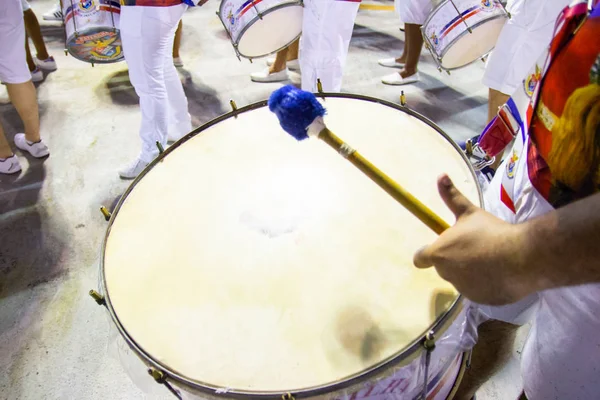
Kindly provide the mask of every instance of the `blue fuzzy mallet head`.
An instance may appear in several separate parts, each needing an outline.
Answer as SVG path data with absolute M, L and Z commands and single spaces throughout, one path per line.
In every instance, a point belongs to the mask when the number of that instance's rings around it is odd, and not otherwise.
M 273 92 L 268 101 L 269 109 L 276 114 L 283 129 L 299 141 L 308 138 L 307 129 L 312 122 L 318 117 L 324 116 L 326 111 L 316 98 L 314 94 L 306 91 L 303 91 L 291 85 L 287 85 Z

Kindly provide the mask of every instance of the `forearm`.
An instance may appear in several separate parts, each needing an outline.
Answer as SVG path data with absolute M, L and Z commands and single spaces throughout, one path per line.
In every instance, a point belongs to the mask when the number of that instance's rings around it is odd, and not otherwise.
M 528 269 L 525 274 L 538 291 L 550 288 L 596 282 L 600 282 L 600 193 L 594 195 L 522 224 L 522 239 L 524 254 L 524 268 Z

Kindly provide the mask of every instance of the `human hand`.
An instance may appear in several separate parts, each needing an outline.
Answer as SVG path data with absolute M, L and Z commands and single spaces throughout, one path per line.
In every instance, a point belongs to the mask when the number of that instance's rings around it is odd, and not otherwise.
M 434 243 L 418 251 L 414 257 L 414 265 L 419 268 L 427 268 L 434 266 L 441 277 L 452 283 L 462 295 L 480 304 L 502 305 L 515 302 L 535 291 L 531 282 L 535 281 L 532 271 L 528 271 L 525 254 L 526 250 L 522 238 L 523 233 L 521 226 L 508 223 L 477 207 L 459 192 L 448 177 L 444 175 L 438 181 L 438 187 L 441 197 L 457 219 L 455 225 L 441 234 Z

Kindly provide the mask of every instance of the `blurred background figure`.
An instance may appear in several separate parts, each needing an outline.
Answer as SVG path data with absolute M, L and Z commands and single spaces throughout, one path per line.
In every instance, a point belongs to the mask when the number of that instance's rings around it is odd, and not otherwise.
M 26 58 L 31 76 L 33 82 L 38 82 L 43 80 L 44 78 L 42 70 L 50 71 L 54 71 L 58 68 L 53 57 L 49 55 L 43 38 L 38 20 L 34 12 L 31 8 L 27 0 L 21 0 L 23 9 L 23 16 L 26 33 L 25 45 L 26 49 Z M 36 57 L 32 57 L 32 56 L 29 44 L 29 38 L 33 42 L 36 52 Z
M 181 58 L 180 57 L 179 51 L 181 42 L 182 32 L 182 21 L 180 21 L 176 31 L 173 46 L 173 62 L 175 67 L 183 67 L 183 62 Z
M 61 21 L 62 23 L 63 17 L 63 16 L 61 8 L 60 1 L 57 1 L 53 8 L 49 10 L 42 16 L 44 20 L 49 21 Z
M 48 148 L 40 137 L 40 125 L 36 91 L 31 79 L 31 75 L 27 67 L 24 44 L 25 40 L 25 26 L 23 16 L 23 9 L 20 0 L 3 0 L 3 6 L 0 10 L 0 58 L 0 79 L 6 86 L 10 100 L 17 111 L 24 125 L 25 133 L 17 133 L 14 138 L 15 146 L 37 158 L 46 157 L 49 153 Z M 2 127 L 0 124 L 0 173 L 9 174 L 16 173 L 22 169 L 18 158 L 12 151 L 11 147 L 6 138 Z
M 262 71 L 251 74 L 251 80 L 255 82 L 277 82 L 289 80 L 288 70 L 293 71 L 299 71 L 300 67 L 298 59 L 299 47 L 299 40 L 296 40 L 286 48 L 282 49 L 277 53 L 275 58 L 271 58 L 267 60 L 267 68 Z
M 421 32 L 421 26 L 438 3 L 438 0 L 396 0 L 395 5 L 400 18 L 404 22 L 405 40 L 402 54 L 399 58 L 383 59 L 378 61 L 383 67 L 400 68 L 398 72 L 382 77 L 382 83 L 390 85 L 403 85 L 418 82 L 420 78 L 417 68 L 423 45 L 423 38 Z

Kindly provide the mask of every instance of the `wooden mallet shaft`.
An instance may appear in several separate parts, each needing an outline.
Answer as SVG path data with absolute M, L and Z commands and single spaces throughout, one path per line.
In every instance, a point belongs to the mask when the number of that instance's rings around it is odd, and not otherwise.
M 325 128 L 320 132 L 318 137 L 334 149 L 343 156 L 401 204 L 405 208 L 436 233 L 440 234 L 450 227 L 447 223 L 410 193 L 401 187 L 401 186 L 348 145 L 327 128 Z

